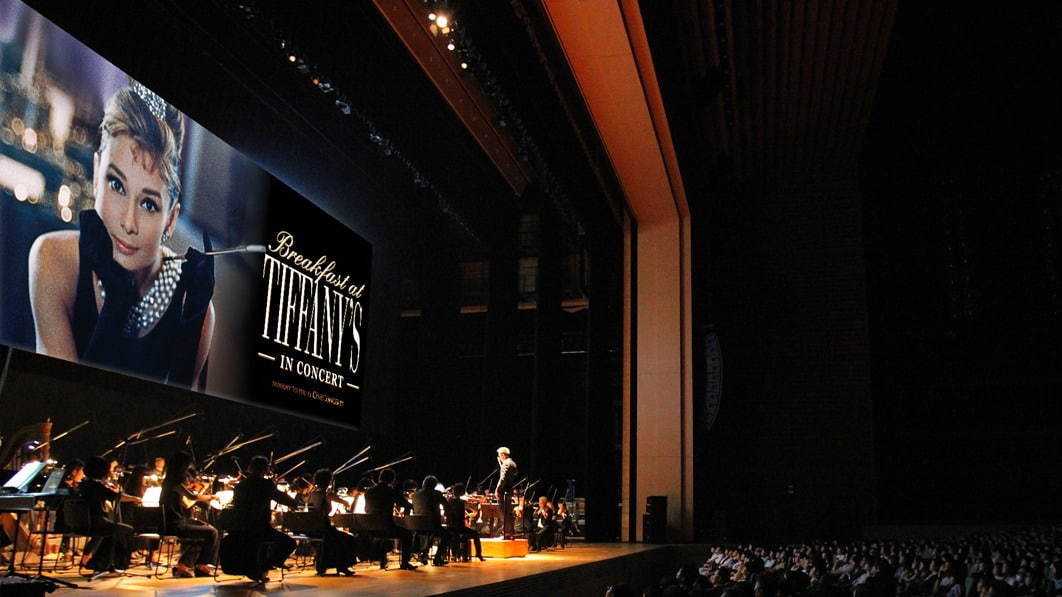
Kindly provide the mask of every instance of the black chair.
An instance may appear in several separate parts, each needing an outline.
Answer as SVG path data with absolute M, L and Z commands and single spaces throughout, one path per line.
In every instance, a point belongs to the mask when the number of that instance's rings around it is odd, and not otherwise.
M 413 533 L 415 546 L 418 537 L 427 542 L 427 548 L 421 552 L 429 552 L 435 538 L 440 538 L 440 544 L 435 559 L 436 563 L 443 562 L 442 552 L 446 543 L 446 534 L 438 516 L 422 515 L 413 515 L 402 517 L 395 517 L 394 522 L 400 527 Z
M 214 577 L 215 582 L 221 582 L 219 576 L 221 572 L 235 576 L 253 576 L 258 572 L 268 568 L 267 562 L 275 547 L 275 543 L 271 541 L 257 541 L 257 547 L 254 560 L 248 562 L 239 548 L 229 549 L 233 542 L 238 541 L 239 527 L 241 520 L 240 511 L 233 508 L 226 508 L 221 510 L 216 521 L 221 543 L 218 552 L 218 559 L 215 563 Z M 285 570 L 282 566 L 280 582 L 285 580 Z
M 324 530 L 327 525 L 327 520 L 318 512 L 287 511 L 282 513 L 280 526 L 297 542 L 296 554 L 299 554 L 299 547 L 308 545 L 312 548 L 314 555 L 314 561 L 309 563 L 305 561 L 300 562 L 296 555 L 296 567 L 305 568 L 316 563 L 316 558 L 319 557 L 322 544 Z
M 353 532 L 366 535 L 372 538 L 390 540 L 393 549 L 395 542 L 402 540 L 396 531 L 397 526 L 395 522 L 396 518 L 388 514 L 350 514 L 348 515 L 338 515 L 332 519 L 335 526 L 347 528 Z M 374 557 L 370 559 L 375 560 L 375 546 L 373 546 Z
M 109 534 L 105 533 L 94 533 L 92 529 L 90 508 L 87 502 L 79 497 L 70 497 L 63 501 L 64 536 L 70 537 L 71 539 L 86 538 L 86 547 L 78 563 L 78 575 L 87 576 L 83 564 L 94 555 L 102 541 Z M 92 579 L 98 577 L 99 573 L 92 575 Z

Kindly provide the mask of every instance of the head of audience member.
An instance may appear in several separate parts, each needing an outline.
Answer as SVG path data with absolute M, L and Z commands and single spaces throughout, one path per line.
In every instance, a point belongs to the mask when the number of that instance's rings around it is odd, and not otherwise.
M 420 489 L 424 491 L 434 490 L 439 483 L 438 478 L 433 475 L 427 475 L 423 480 Z
M 675 579 L 678 584 L 687 590 L 692 587 L 695 580 L 700 577 L 699 566 L 688 564 L 680 567 L 676 572 Z

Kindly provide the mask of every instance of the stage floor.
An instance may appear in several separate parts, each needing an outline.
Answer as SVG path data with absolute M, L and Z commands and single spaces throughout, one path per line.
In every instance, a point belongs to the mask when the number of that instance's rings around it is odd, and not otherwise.
M 379 570 L 378 566 L 358 565 L 355 577 L 316 576 L 313 570 L 287 572 L 283 582 L 279 581 L 279 570 L 271 573 L 275 580 L 264 587 L 253 588 L 247 579 L 224 575 L 216 582 L 211 579 L 180 579 L 168 577 L 159 580 L 130 577 L 103 578 L 88 583 L 76 575 L 56 574 L 57 578 L 73 581 L 97 595 L 131 595 L 148 593 L 170 597 L 209 595 L 243 596 L 292 592 L 308 595 L 331 594 L 379 596 L 410 596 L 481 593 L 501 595 L 510 594 L 530 594 L 527 590 L 494 585 L 528 577 L 563 571 L 568 568 L 576 568 L 659 549 L 659 545 L 619 543 L 589 543 L 573 542 L 566 549 L 529 554 L 525 557 L 502 559 L 489 559 L 485 562 L 453 563 L 443 567 L 423 566 L 414 571 L 403 571 L 394 566 L 387 570 Z M 61 589 L 52 594 L 74 595 L 83 593 L 74 589 Z

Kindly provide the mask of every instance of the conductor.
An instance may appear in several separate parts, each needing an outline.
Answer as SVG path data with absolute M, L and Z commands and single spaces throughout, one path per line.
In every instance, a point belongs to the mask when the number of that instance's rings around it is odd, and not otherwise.
M 516 483 L 518 471 L 515 461 L 511 458 L 509 449 L 505 446 L 497 448 L 497 455 L 499 467 L 499 479 L 496 491 L 499 505 L 502 515 L 502 533 L 504 539 L 512 539 L 514 535 L 514 513 L 511 496 Z

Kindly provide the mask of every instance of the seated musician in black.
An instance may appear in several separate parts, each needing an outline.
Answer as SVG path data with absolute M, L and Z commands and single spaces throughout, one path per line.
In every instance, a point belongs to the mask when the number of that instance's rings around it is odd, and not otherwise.
M 567 508 L 567 504 L 564 500 L 557 503 L 556 510 L 554 514 L 554 520 L 556 527 L 556 538 L 561 548 L 566 547 L 566 538 L 570 535 L 575 536 L 574 525 L 574 521 Z
M 451 541 L 455 546 L 459 542 L 471 539 L 474 543 L 476 557 L 481 561 L 486 561 L 482 554 L 482 547 L 479 533 L 465 525 L 466 515 L 466 502 L 463 498 L 466 489 L 464 484 L 458 483 L 452 487 L 452 497 L 446 500 L 444 506 L 447 529 L 451 537 Z M 465 561 L 469 559 L 466 554 Z
M 356 563 L 356 541 L 354 536 L 335 528 L 328 517 L 333 501 L 347 505 L 331 492 L 332 471 L 328 469 L 319 469 L 313 475 L 313 489 L 307 497 L 307 510 L 320 513 L 324 520 L 324 526 L 321 534 L 323 542 L 315 561 L 317 575 L 324 575 L 328 569 L 335 568 L 337 573 L 350 576 L 356 574 L 349 568 Z
M 441 526 L 442 520 L 442 510 L 445 505 L 445 499 L 441 492 L 436 488 L 439 484 L 437 477 L 428 474 L 423 481 L 420 488 L 412 495 L 413 514 L 417 516 L 428 516 L 432 521 L 434 526 L 440 528 L 439 536 L 441 545 L 437 551 L 433 564 L 437 566 L 447 565 L 444 557 L 445 547 L 449 540 L 449 534 L 444 531 Z M 427 555 L 433 541 L 433 536 L 429 535 L 425 538 L 424 545 L 420 547 L 422 561 L 427 562 Z
M 269 460 L 264 456 L 259 455 L 252 458 L 244 472 L 245 478 L 234 487 L 232 506 L 234 513 L 234 527 L 231 531 L 235 541 L 242 546 L 243 553 L 256 554 L 260 546 L 267 543 L 272 544 L 261 565 L 265 567 L 255 579 L 263 581 L 269 580 L 265 572 L 271 568 L 282 568 L 296 546 L 296 541 L 284 533 L 274 529 L 271 523 L 272 510 L 271 501 L 296 509 L 298 505 L 295 499 L 277 489 L 275 483 L 265 476 L 269 469 Z
M 169 459 L 168 473 L 161 486 L 160 503 L 163 512 L 164 534 L 178 536 L 181 540 L 181 551 L 178 564 L 172 570 L 173 575 L 179 577 L 212 576 L 211 566 L 216 562 L 219 537 L 217 529 L 205 522 L 193 518 L 190 511 L 195 502 L 210 502 L 215 497 L 206 493 L 196 493 L 190 488 L 197 475 L 190 455 L 185 452 L 178 452 Z
M 96 570 L 125 569 L 128 565 L 133 529 L 130 525 L 116 521 L 115 516 L 120 501 L 131 502 L 139 502 L 139 498 L 121 493 L 120 489 L 110 478 L 111 464 L 103 457 L 93 456 L 84 465 L 85 478 L 80 482 L 78 490 L 85 502 L 89 512 L 90 526 L 89 531 L 93 538 L 86 546 L 83 562 Z
M 385 517 L 390 526 L 387 535 L 400 539 L 401 549 L 401 570 L 411 570 L 416 569 L 409 563 L 412 539 L 410 532 L 394 524 L 391 518 L 395 508 L 408 512 L 412 511 L 412 505 L 401 494 L 396 488 L 396 474 L 394 470 L 388 468 L 380 472 L 380 481 L 365 492 L 365 514 Z M 381 568 L 386 568 L 386 554 L 380 561 Z
M 546 496 L 540 496 L 539 499 L 537 512 L 535 513 L 532 531 L 528 537 L 531 551 L 539 551 L 553 546 L 555 528 L 554 521 L 554 511 Z

